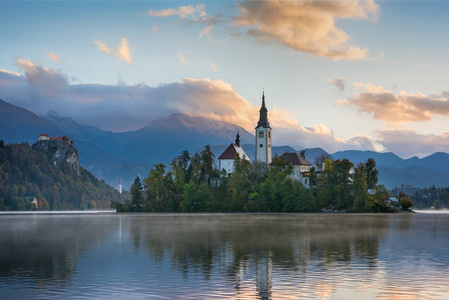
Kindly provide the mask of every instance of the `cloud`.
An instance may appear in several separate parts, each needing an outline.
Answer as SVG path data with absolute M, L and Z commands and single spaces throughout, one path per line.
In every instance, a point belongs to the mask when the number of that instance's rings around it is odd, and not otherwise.
M 20 77 L 20 74 L 18 73 L 9 71 L 4 69 L 0 69 L 0 74 L 6 74 L 11 75 L 16 77 Z
M 186 6 L 181 6 L 177 8 L 173 8 L 158 10 L 150 10 L 144 14 L 153 17 L 161 17 L 161 18 L 165 17 L 178 16 L 182 19 L 187 19 L 196 20 L 206 17 L 205 6 L 204 4 L 199 4 L 194 7 L 190 5 Z
M 300 125 L 297 118 L 292 112 L 279 108 L 273 108 L 269 114 L 270 125 L 274 128 L 275 133 L 273 133 L 273 142 L 278 145 L 289 145 L 297 149 L 320 147 L 331 153 L 338 151 L 351 149 L 352 150 L 378 150 L 375 142 L 372 137 L 364 136 L 357 136 L 349 140 L 339 139 L 335 137 L 333 131 L 325 126 L 324 124 L 321 124 L 312 128 L 304 127 Z
M 229 83 L 220 80 L 185 78 L 180 82 L 175 82 L 152 87 L 144 84 L 132 85 L 121 84 L 115 85 L 87 84 L 69 84 L 59 70 L 48 69 L 34 64 L 25 60 L 21 60 L 17 62 L 25 71 L 25 75 L 21 76 L 13 72 L 0 70 L 0 99 L 25 108 L 37 113 L 46 114 L 50 108 L 63 115 L 71 117 L 81 124 L 93 125 L 105 130 L 119 131 L 136 130 L 148 125 L 151 121 L 175 113 L 183 113 L 238 124 L 252 133 L 259 117 L 259 105 L 255 106 L 238 93 Z M 369 138 L 357 137 L 350 140 L 343 140 L 335 138 L 332 131 L 322 124 L 313 128 L 305 128 L 299 124 L 295 115 L 290 111 L 275 107 L 270 100 L 270 96 L 266 94 L 266 100 L 269 110 L 269 119 L 275 133 L 273 136 L 275 145 L 291 145 L 299 149 L 305 147 L 321 147 L 330 152 L 347 149 L 372 149 Z M 48 98 L 46 89 L 53 91 L 55 86 L 47 84 L 51 78 L 66 88 Z M 35 78 L 39 75 L 46 79 L 40 81 Z
M 350 80 L 347 78 L 343 78 L 341 79 L 329 79 L 330 82 L 338 88 L 340 92 L 344 91 L 345 87 L 345 81 L 346 81 Z
M 25 76 L 27 81 L 30 86 L 36 89 L 41 91 L 48 97 L 55 97 L 64 92 L 68 89 L 68 82 L 66 76 L 62 75 L 59 70 L 48 69 L 21 58 L 16 59 L 16 65 L 25 72 Z
M 179 58 L 181 63 L 188 65 L 190 65 L 190 62 L 188 61 L 183 53 L 179 53 L 178 55 L 178 59 Z
M 210 66 L 212 69 L 213 70 L 216 72 L 218 71 L 218 69 L 214 62 L 210 61 L 209 62 Z
M 442 92 L 440 96 L 428 96 L 424 94 L 409 94 L 402 90 L 399 94 L 394 94 L 392 91 L 386 90 L 382 87 L 369 84 L 357 83 L 356 87 L 365 89 L 362 93 L 357 94 L 356 96 L 347 100 L 341 100 L 337 103 L 344 104 L 354 107 L 358 107 L 359 112 L 372 113 L 375 119 L 385 121 L 390 124 L 397 125 L 400 123 L 407 123 L 427 121 L 438 115 L 449 116 L 449 102 L 448 100 L 449 92 Z
M 406 158 L 414 156 L 424 157 L 436 152 L 446 152 L 449 147 L 449 133 L 447 132 L 440 135 L 428 134 L 419 134 L 411 129 L 402 129 L 400 130 L 382 130 L 377 132 L 378 139 L 378 143 L 380 143 L 386 151 L 393 152 L 398 155 Z
M 212 34 L 213 36 L 213 26 L 209 26 L 207 27 L 200 32 L 199 37 L 202 38 L 203 36 L 207 36 L 210 41 L 211 39 Z
M 244 36 L 251 36 L 261 43 L 279 43 L 298 51 L 335 60 L 345 59 L 354 60 L 365 59 L 368 55 L 368 50 L 348 44 L 351 36 L 336 26 L 336 20 L 347 19 L 376 20 L 380 7 L 371 0 L 364 1 L 249 1 L 239 2 L 240 15 L 235 18 L 234 26 L 246 29 L 243 33 Z
M 120 59 L 125 61 L 129 64 L 133 63 L 132 60 L 134 49 L 130 48 L 130 46 L 128 42 L 125 38 L 122 38 L 120 45 L 115 49 L 99 41 L 94 40 L 94 44 L 98 45 L 98 50 L 105 53 L 114 55 L 118 57 Z
M 53 53 L 49 53 L 49 55 L 50 59 L 54 62 L 59 62 L 59 56 L 57 54 Z

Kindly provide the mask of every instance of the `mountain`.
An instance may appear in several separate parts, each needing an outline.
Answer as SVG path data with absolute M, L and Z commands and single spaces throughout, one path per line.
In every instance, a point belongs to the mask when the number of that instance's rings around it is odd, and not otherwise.
M 115 186 L 121 181 L 125 188 L 129 187 L 136 176 L 146 177 L 153 164 L 162 163 L 167 165 L 185 149 L 192 154 L 201 151 L 205 145 L 209 144 L 216 158 L 235 140 L 236 133 L 239 132 L 243 147 L 250 160 L 255 159 L 254 136 L 239 126 L 224 122 L 181 114 L 174 114 L 154 121 L 139 130 L 119 133 L 101 130 L 93 126 L 81 125 L 71 118 L 62 116 L 52 110 L 42 117 L 24 109 L 0 100 L 0 138 L 7 142 L 18 142 L 25 141 L 36 143 L 39 133 L 46 133 L 52 136 L 66 135 L 73 141 L 79 152 L 80 164 L 99 178 Z M 380 153 L 372 151 L 349 150 L 337 152 L 330 155 L 321 148 L 307 148 L 305 154 L 308 161 L 314 164 L 317 156 L 328 155 L 335 159 L 349 158 L 356 166 L 359 162 L 364 162 L 369 158 L 374 158 L 380 173 L 379 180 L 389 188 L 406 183 L 424 187 L 434 184 L 438 186 L 449 186 L 449 171 L 446 167 L 449 163 L 449 154 L 440 152 L 421 159 L 415 157 L 403 159 L 393 153 Z M 273 154 L 281 155 L 285 152 L 301 152 L 289 146 L 273 146 Z
M 178 156 L 184 149 L 193 152 L 207 144 L 212 145 L 222 144 L 233 142 L 237 133 L 239 133 L 242 143 L 254 141 L 254 137 L 240 126 L 220 121 L 216 121 L 201 117 L 194 117 L 181 114 L 173 114 L 165 118 L 154 121 L 147 126 L 130 134 L 126 142 L 116 149 L 112 149 L 112 153 L 130 162 L 138 162 L 155 163 L 157 162 L 170 163 L 173 157 Z
M 80 163 L 96 176 L 115 186 L 120 180 L 125 188 L 129 187 L 137 175 L 145 177 L 153 164 L 160 163 L 169 164 L 175 156 L 179 156 L 182 151 L 187 150 L 192 153 L 200 152 L 206 144 L 213 145 L 233 142 L 238 132 L 243 143 L 254 143 L 254 136 L 241 127 L 227 122 L 216 121 L 202 117 L 197 117 L 180 114 L 173 114 L 161 119 L 155 120 L 148 125 L 136 131 L 117 133 L 101 130 L 93 126 L 81 125 L 71 118 L 60 116 L 56 111 L 49 111 L 44 118 L 59 128 L 74 141 L 80 154 Z
M 377 168 L 379 171 L 379 182 L 387 186 L 387 188 L 393 188 L 405 183 L 420 187 L 427 187 L 434 184 L 441 187 L 449 186 L 449 171 L 447 167 L 449 164 L 449 154 L 440 152 L 428 156 L 421 159 L 414 157 L 407 159 L 403 159 L 393 153 L 380 153 L 372 151 L 364 151 L 353 150 L 349 151 L 342 151 L 332 154 L 333 159 L 338 159 L 347 158 L 356 165 L 361 162 L 365 162 L 369 158 L 373 158 L 376 162 Z
M 50 134 L 52 136 L 57 136 L 64 135 L 62 130 L 47 120 L 27 110 L 4 101 L 0 99 L 0 138 L 7 142 L 26 142 L 33 143 L 38 139 L 39 134 L 44 133 Z

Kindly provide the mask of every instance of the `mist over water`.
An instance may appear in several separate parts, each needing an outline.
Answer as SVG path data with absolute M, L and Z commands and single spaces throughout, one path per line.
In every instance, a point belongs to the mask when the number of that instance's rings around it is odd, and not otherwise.
M 304 299 L 449 299 L 449 215 L 441 214 L 221 214 L 121 214 L 110 213 L 85 215 L 0 215 L 0 299 L 68 298 L 85 299 L 216 299 Z

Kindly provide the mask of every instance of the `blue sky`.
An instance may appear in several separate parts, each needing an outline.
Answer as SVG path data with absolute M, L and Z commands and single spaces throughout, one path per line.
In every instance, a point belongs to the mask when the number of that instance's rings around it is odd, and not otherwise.
M 175 112 L 180 112 L 233 122 L 252 131 L 257 120 L 262 88 L 265 92 L 275 144 L 287 144 L 298 148 L 321 147 L 330 152 L 346 149 L 392 151 L 403 157 L 422 156 L 438 151 L 448 152 L 449 136 L 446 132 L 449 125 L 449 79 L 446 75 L 449 65 L 449 22 L 445 14 L 449 8 L 448 1 L 253 1 L 249 2 L 217 1 L 192 2 L 188 1 L 91 2 L 83 1 L 16 2 L 0 1 L 0 98 L 44 115 L 50 108 L 81 123 L 93 125 L 106 130 L 122 131 L 141 128 L 153 120 Z

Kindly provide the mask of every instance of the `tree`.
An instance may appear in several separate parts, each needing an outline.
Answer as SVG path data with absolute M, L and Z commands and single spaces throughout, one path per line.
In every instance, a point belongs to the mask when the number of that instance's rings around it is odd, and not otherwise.
M 316 169 L 315 167 L 311 167 L 309 171 L 309 181 L 310 187 L 312 187 L 316 185 L 317 184 L 317 180 L 318 178 L 316 173 Z
M 374 167 L 376 167 L 376 163 L 373 158 L 370 158 L 366 161 L 364 171 L 366 175 L 366 180 L 368 188 L 369 189 L 373 189 L 375 188 L 377 183 L 378 183 L 378 170 Z
M 307 151 L 303 150 L 300 152 L 300 156 L 304 158 L 305 160 L 305 156 L 306 152 Z
M 324 169 L 324 164 L 325 164 L 327 160 L 332 161 L 329 155 L 325 153 L 322 153 L 322 154 L 316 157 L 315 160 L 315 166 L 320 170 Z
M 353 179 L 353 183 L 352 187 L 354 195 L 354 201 L 353 205 L 352 210 L 356 212 L 367 212 L 371 211 L 371 206 L 368 201 L 369 195 L 367 191 L 366 177 L 364 170 L 364 164 L 360 163 L 357 168 L 354 169 Z
M 131 201 L 129 207 L 130 205 L 130 211 L 137 212 L 144 211 L 143 203 L 144 201 L 143 191 L 143 187 L 139 177 L 136 177 L 131 187 L 130 186 Z
M 409 211 L 412 206 L 413 206 L 413 202 L 411 201 L 407 195 L 401 192 L 400 193 L 398 197 L 399 203 L 399 205 L 402 207 L 403 211 Z
M 214 166 L 214 160 L 215 156 L 212 152 L 210 146 L 211 145 L 206 145 L 201 153 L 202 165 L 201 171 L 202 175 L 202 177 L 207 184 L 210 185 L 212 176 L 213 176 Z

